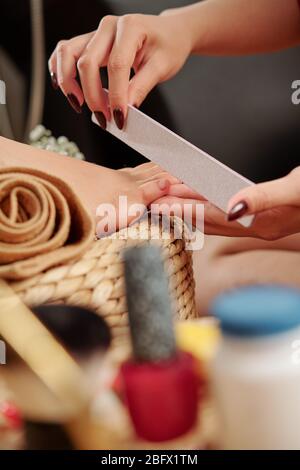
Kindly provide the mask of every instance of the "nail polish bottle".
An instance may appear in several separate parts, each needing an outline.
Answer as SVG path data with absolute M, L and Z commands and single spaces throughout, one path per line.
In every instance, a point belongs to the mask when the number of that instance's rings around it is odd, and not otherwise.
M 217 353 L 211 365 L 211 388 L 219 420 L 219 445 L 222 450 L 281 450 L 300 449 L 299 423 L 300 419 L 300 370 L 299 366 L 300 326 L 300 290 L 278 285 L 255 285 L 240 288 L 220 295 L 212 304 L 211 311 L 219 320 L 222 334 Z
M 121 373 L 126 404 L 137 434 L 141 438 L 154 442 L 160 442 L 177 438 L 191 429 L 196 422 L 198 401 L 198 379 L 196 371 L 196 361 L 191 354 L 177 350 L 172 321 L 171 306 L 168 291 L 168 284 L 164 272 L 159 250 L 152 246 L 144 246 L 128 249 L 124 254 L 125 266 L 125 279 L 130 329 L 133 349 L 133 357 L 121 366 Z
M 5 381 L 0 376 L 0 451 L 5 450 L 19 450 L 24 449 L 25 441 L 24 422 L 20 408 L 14 403 L 14 398 Z

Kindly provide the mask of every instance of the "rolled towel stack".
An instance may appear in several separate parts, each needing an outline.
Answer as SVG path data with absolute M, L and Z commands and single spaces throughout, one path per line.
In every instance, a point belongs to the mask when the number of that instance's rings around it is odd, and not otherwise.
M 78 257 L 88 248 L 94 237 L 94 224 L 91 217 L 74 192 L 64 181 L 40 171 L 22 168 L 2 168 L 0 172 L 0 278 L 15 280 L 24 279 L 44 271 L 49 268 L 72 260 Z

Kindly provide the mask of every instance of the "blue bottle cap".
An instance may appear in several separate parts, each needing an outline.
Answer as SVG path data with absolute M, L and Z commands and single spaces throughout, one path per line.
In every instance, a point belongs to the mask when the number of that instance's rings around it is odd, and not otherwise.
M 296 327 L 300 325 L 300 290 L 276 285 L 262 285 L 260 286 L 252 286 L 240 288 L 221 295 L 214 301 L 211 308 L 211 312 L 219 319 L 222 331 L 227 334 L 238 336 L 253 337 L 280 333 Z

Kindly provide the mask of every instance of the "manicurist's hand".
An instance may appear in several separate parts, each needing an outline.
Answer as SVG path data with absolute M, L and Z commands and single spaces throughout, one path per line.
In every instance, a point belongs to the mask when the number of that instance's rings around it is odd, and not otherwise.
M 112 113 L 119 128 L 123 127 L 126 117 L 128 103 L 139 106 L 152 88 L 158 83 L 168 79 L 172 76 L 182 67 L 192 48 L 188 25 L 183 21 L 178 21 L 177 16 L 165 14 L 159 16 L 136 14 L 121 16 L 106 16 L 100 22 L 98 29 L 94 32 L 59 42 L 49 61 L 49 67 L 54 87 L 60 87 L 75 110 L 79 113 L 84 100 L 96 116 L 101 126 L 106 128 L 106 120 L 110 119 Z M 99 68 L 107 66 L 109 82 L 109 103 L 105 98 L 99 74 Z M 135 69 L 135 75 L 130 79 L 131 68 Z M 80 77 L 81 87 L 77 81 Z
M 285 177 L 272 181 L 255 185 L 242 190 L 231 199 L 228 206 L 228 217 L 223 212 L 182 184 L 172 185 L 169 190 L 169 194 L 154 202 L 161 205 L 163 212 L 173 205 L 178 203 L 186 211 L 191 211 L 195 218 L 197 204 L 204 204 L 205 223 L 204 227 L 206 233 L 216 235 L 253 237 L 268 240 L 276 240 L 300 232 L 300 167 L 297 167 Z M 245 228 L 236 222 L 240 217 L 252 214 L 256 216 L 250 228 Z
M 101 126 L 106 128 L 106 122 L 113 114 L 118 126 L 122 128 L 126 118 L 128 103 L 139 106 L 151 89 L 157 84 L 175 75 L 183 65 L 189 54 L 224 55 L 245 54 L 277 50 L 300 43 L 300 14 L 297 0 L 250 0 L 206 0 L 184 7 L 167 10 L 158 16 L 152 15 L 133 14 L 122 16 L 107 16 L 102 19 L 96 31 L 59 42 L 49 61 L 49 67 L 54 88 L 60 87 L 74 109 L 79 112 L 84 101 L 95 114 Z M 109 102 L 106 101 L 99 75 L 99 67 L 108 67 L 109 85 Z M 133 67 L 136 75 L 130 80 L 130 72 Z M 255 36 L 253 32 L 253 24 L 255 24 Z M 81 87 L 78 82 L 80 77 Z

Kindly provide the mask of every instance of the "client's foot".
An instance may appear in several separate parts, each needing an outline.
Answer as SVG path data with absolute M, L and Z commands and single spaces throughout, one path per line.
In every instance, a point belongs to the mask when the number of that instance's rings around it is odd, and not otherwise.
M 100 203 L 97 209 L 97 233 L 98 237 L 111 233 L 127 226 L 135 220 L 139 219 L 145 212 L 150 204 L 168 194 L 171 185 L 179 183 L 178 179 L 169 174 L 157 165 L 153 163 L 146 163 L 134 168 L 125 168 L 117 171 L 115 175 L 115 181 L 114 182 L 116 189 L 113 203 L 108 204 Z

